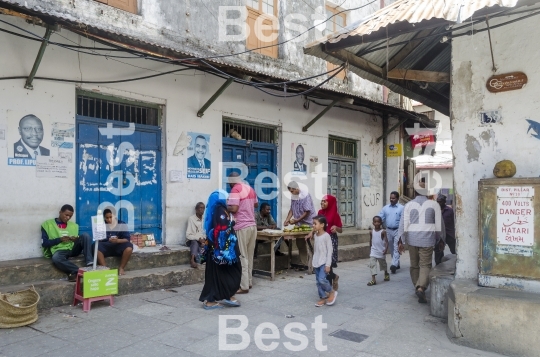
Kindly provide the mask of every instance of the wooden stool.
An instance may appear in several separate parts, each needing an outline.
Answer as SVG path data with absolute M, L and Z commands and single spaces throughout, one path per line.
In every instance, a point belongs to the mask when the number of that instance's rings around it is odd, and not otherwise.
M 83 297 L 83 293 L 81 288 L 82 284 L 81 284 L 85 270 L 81 267 L 78 271 L 77 276 L 74 294 L 73 306 L 76 306 L 78 301 L 81 301 L 83 304 L 83 312 L 89 312 L 91 307 L 91 303 L 96 301 L 100 301 L 109 300 L 110 306 L 114 306 L 114 300 L 112 295 L 100 296 L 101 297 L 85 298 Z

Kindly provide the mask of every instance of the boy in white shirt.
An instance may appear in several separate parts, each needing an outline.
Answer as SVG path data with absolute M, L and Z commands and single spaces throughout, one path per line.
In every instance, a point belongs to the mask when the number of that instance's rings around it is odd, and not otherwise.
M 381 228 L 382 226 L 382 218 L 376 215 L 373 219 L 373 224 L 374 228 L 370 231 L 370 244 L 371 248 L 370 257 L 370 262 L 369 266 L 371 270 L 372 278 L 366 285 L 371 286 L 376 285 L 377 265 L 378 261 L 380 270 L 385 272 L 384 281 L 390 281 L 390 276 L 387 270 L 386 256 L 389 244 L 385 230 Z

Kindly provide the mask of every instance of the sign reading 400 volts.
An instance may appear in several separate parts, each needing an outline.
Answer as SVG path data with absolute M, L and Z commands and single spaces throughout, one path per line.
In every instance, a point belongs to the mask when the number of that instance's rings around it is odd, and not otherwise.
M 501 254 L 514 254 L 528 256 L 532 255 L 532 247 L 534 243 L 534 209 L 533 205 L 534 191 L 534 187 L 514 186 L 502 186 L 497 189 L 498 202 L 497 207 L 497 252 Z
M 118 269 L 112 269 L 110 270 L 104 270 L 88 271 L 83 274 L 83 298 L 89 298 L 110 295 L 114 295 L 118 294 Z

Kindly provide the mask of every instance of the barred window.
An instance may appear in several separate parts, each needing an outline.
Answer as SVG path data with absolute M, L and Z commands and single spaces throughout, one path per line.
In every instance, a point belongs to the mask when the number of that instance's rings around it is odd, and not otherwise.
M 249 123 L 228 118 L 224 118 L 222 126 L 222 137 L 234 137 L 231 135 L 235 130 L 241 137 L 241 139 L 264 143 L 277 144 L 276 128 L 272 126 L 267 126 Z
M 112 120 L 131 123 L 155 126 L 159 126 L 159 111 L 157 107 L 147 107 L 135 104 L 136 103 L 131 104 L 129 101 L 123 102 L 114 101 L 102 98 L 87 96 L 83 94 L 79 94 L 77 97 L 77 115 L 94 118 Z
M 330 156 L 335 156 L 349 158 L 357 158 L 357 144 L 355 141 L 348 139 L 333 137 L 329 137 L 329 147 L 328 152 Z

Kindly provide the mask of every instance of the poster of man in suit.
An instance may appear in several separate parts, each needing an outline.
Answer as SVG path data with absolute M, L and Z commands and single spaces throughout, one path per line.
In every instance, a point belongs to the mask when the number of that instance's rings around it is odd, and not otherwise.
M 49 146 L 43 143 L 46 131 L 42 121 L 36 114 L 27 114 L 19 116 L 11 111 L 9 126 L 12 128 L 17 127 L 17 131 L 10 129 L 8 132 L 15 141 L 12 146 L 8 144 L 8 149 L 14 148 L 8 151 L 8 165 L 21 166 L 36 166 L 36 157 L 43 156 L 50 156 L 50 149 L 45 146 Z M 50 138 L 47 136 L 47 143 L 50 144 Z
M 210 179 L 211 175 L 211 157 L 209 147 L 210 135 L 192 132 L 188 132 L 188 136 L 190 139 L 190 143 L 187 148 L 188 159 L 187 160 L 187 178 L 200 179 Z
M 306 173 L 307 171 L 307 165 L 304 163 L 305 155 L 304 145 L 299 143 L 296 147 L 295 152 L 295 160 L 293 164 L 293 171 L 298 172 Z

